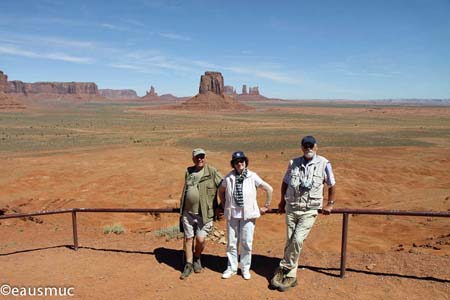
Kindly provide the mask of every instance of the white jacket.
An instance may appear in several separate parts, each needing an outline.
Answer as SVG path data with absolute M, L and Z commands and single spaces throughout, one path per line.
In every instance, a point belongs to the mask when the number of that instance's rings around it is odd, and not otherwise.
M 271 197 L 272 187 L 264 181 L 254 172 L 248 170 L 247 176 L 243 182 L 243 198 L 244 202 L 243 209 L 243 220 L 252 219 L 260 217 L 260 210 L 257 201 L 257 193 L 256 188 L 262 184 Z M 234 198 L 233 196 L 235 188 L 235 172 L 234 170 L 227 174 L 222 183 L 225 188 L 225 200 L 224 215 L 229 221 L 232 216 L 232 210 L 238 207 L 235 204 Z

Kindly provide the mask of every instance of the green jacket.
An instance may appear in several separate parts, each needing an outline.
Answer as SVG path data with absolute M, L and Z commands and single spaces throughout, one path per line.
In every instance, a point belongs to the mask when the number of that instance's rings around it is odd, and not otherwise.
M 220 185 L 222 181 L 223 177 L 214 167 L 205 164 L 204 168 L 204 172 L 198 184 L 199 193 L 200 201 L 200 209 L 204 224 L 214 219 L 214 209 L 218 207 L 217 196 L 217 192 Z M 186 182 L 187 176 L 195 170 L 195 165 L 187 168 L 185 175 L 185 182 L 183 190 L 180 201 L 180 214 L 182 214 L 184 210 L 185 197 L 186 191 Z

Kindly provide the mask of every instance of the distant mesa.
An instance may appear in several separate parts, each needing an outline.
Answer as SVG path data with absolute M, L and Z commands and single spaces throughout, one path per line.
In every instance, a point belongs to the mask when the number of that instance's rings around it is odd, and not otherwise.
M 96 84 L 92 82 L 47 82 L 25 83 L 21 81 L 16 80 L 14 81 L 8 81 L 8 93 L 25 94 L 23 95 L 34 94 L 71 94 L 98 95 L 98 88 Z
M 225 86 L 224 89 L 224 94 L 227 95 L 231 96 L 235 99 L 239 101 L 254 101 L 269 100 L 269 99 L 261 95 L 259 91 L 259 87 L 257 86 L 253 87 L 249 87 L 245 84 L 242 85 L 241 93 L 239 94 L 237 93 L 235 88 L 232 86 Z
M 114 99 L 134 99 L 138 98 L 136 91 L 135 91 L 131 89 L 99 89 L 99 95 L 107 98 Z
M 11 98 L 27 102 L 31 101 L 55 99 L 62 100 L 60 99 L 82 101 L 88 101 L 96 99 L 105 99 L 100 96 L 97 85 L 93 82 L 42 82 L 28 83 L 18 80 L 8 81 L 8 77 L 0 70 L 0 89 Z
M 231 97 L 224 94 L 224 80 L 222 74 L 219 72 L 214 72 L 208 71 L 200 77 L 199 94 L 182 103 L 181 108 L 191 110 L 206 110 L 210 111 L 229 110 L 250 110 L 252 108 L 237 101 Z
M 8 110 L 23 109 L 27 107 L 17 100 L 12 96 L 6 93 L 8 90 L 8 79 L 7 75 L 0 71 L 0 110 Z

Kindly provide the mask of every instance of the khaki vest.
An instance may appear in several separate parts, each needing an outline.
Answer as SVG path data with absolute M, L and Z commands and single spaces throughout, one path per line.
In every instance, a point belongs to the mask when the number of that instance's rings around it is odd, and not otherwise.
M 300 167 L 305 158 L 299 157 L 291 161 L 291 180 L 285 194 L 285 201 L 294 209 L 306 210 L 321 209 L 323 200 L 323 192 L 325 176 L 325 168 L 329 160 L 321 156 L 317 155 L 309 163 L 313 169 L 312 187 L 308 190 L 302 189 L 299 185 Z
M 215 168 L 206 165 L 204 168 L 204 172 L 198 184 L 200 205 L 200 211 L 202 216 L 203 224 L 213 220 L 214 216 L 214 209 L 218 206 L 217 199 L 217 192 L 220 182 L 216 184 L 215 180 L 217 175 L 221 176 Z M 183 190 L 180 201 L 180 214 L 182 214 L 184 209 L 185 197 L 187 187 L 185 182 Z M 190 167 L 186 170 L 185 177 L 185 181 L 189 174 L 194 170 L 191 169 L 196 167 Z

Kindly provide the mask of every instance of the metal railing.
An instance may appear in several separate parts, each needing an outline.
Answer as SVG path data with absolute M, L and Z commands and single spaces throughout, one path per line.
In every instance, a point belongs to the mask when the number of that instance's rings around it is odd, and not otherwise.
M 0 219 L 20 218 L 45 215 L 49 215 L 71 213 L 72 217 L 73 237 L 73 248 L 76 252 L 78 249 L 78 237 L 77 214 L 82 212 L 97 213 L 149 213 L 153 214 L 162 213 L 179 213 L 180 209 L 178 208 L 158 208 L 154 209 L 144 208 L 74 208 L 68 209 L 43 211 L 31 213 L 20 213 L 4 215 L 0 215 Z M 346 260 L 348 233 L 349 214 L 368 215 L 386 215 L 409 216 L 434 217 L 450 217 L 450 212 L 420 211 L 396 210 L 366 209 L 333 208 L 331 214 L 343 214 L 341 248 L 340 276 L 342 279 L 345 275 L 346 267 Z M 278 209 L 271 209 L 266 213 L 278 213 Z

